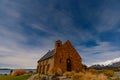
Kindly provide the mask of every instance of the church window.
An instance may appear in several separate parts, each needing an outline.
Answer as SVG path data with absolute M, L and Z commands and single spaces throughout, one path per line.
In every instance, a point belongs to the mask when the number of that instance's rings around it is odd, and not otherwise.
M 57 46 L 60 47 L 60 43 L 57 43 Z
M 45 71 L 45 65 L 43 65 L 43 72 L 42 72 L 44 75 Z
M 41 64 L 39 67 L 39 71 L 41 74 Z
M 67 71 L 71 71 L 71 60 L 69 59 L 66 60 L 67 66 Z
M 60 64 L 62 61 L 60 57 L 60 59 Z

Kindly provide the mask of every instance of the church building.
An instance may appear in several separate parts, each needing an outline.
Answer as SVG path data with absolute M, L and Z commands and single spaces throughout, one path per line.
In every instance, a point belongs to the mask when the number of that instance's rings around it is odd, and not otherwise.
M 57 40 L 55 43 L 54 49 L 49 51 L 42 57 L 41 58 L 37 63 L 38 63 L 37 66 L 37 72 L 40 73 L 44 74 L 48 74 L 51 69 L 55 69 L 56 68 L 62 71 L 62 73 L 66 72 L 67 71 L 73 71 L 78 72 L 82 70 L 83 69 L 82 60 L 81 56 L 79 54 L 73 46 L 69 40 L 67 40 L 63 45 L 62 42 L 63 41 Z

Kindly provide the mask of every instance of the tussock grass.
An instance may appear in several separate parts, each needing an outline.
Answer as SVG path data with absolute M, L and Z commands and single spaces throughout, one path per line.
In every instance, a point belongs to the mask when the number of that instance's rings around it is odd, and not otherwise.
M 116 73 L 112 70 L 103 70 L 103 72 L 106 76 L 113 77 L 115 74 Z
M 73 71 L 71 72 L 66 72 L 62 75 L 67 76 L 69 76 L 73 79 L 70 80 L 108 80 L 107 76 L 105 76 L 105 75 L 101 73 L 99 74 L 94 70 L 89 70 L 91 71 L 81 72 L 77 73 Z
M 92 74 L 91 72 L 87 72 L 85 73 L 77 73 L 73 75 L 75 76 L 72 76 L 72 80 L 108 80 L 106 76 L 102 74 Z

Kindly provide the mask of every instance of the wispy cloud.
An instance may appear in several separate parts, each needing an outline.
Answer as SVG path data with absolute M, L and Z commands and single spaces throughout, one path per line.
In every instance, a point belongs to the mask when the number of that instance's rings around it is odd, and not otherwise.
M 114 59 L 118 57 L 119 56 L 120 56 L 119 52 L 120 54 L 120 52 L 119 48 L 110 44 L 111 43 L 105 42 L 97 42 L 98 45 L 97 46 L 89 47 L 83 46 L 76 48 L 80 51 L 79 52 L 83 58 L 84 63 L 88 64 L 89 66 L 93 64 L 93 63 L 104 62 L 104 61 Z
M 101 5 L 100 9 L 101 7 L 101 15 L 99 16 L 98 21 L 95 26 L 96 30 L 99 32 L 103 32 L 112 30 L 116 29 L 118 24 L 119 24 L 120 18 L 120 10 L 118 8 L 119 2 L 115 1 L 106 2 L 106 1 L 102 4 L 104 5 Z
M 11 66 L 9 66 L 1 65 L 0 67 L 4 67 L 19 68 L 36 68 L 37 63 L 37 59 L 38 61 L 41 56 L 42 56 L 48 51 L 49 47 L 45 46 L 46 47 L 40 46 L 42 47 L 32 47 L 28 46 L 24 47 L 26 46 L 19 44 L 21 43 L 12 42 L 12 44 L 10 40 L 11 45 L 10 43 L 10 45 L 6 44 L 0 45 L 0 63 L 7 64 L 11 64 Z M 30 49 L 31 48 L 33 49 Z M 14 66 L 15 65 L 17 66 Z
M 61 39 L 63 42 L 69 39 L 77 49 L 80 54 L 83 58 L 83 62 L 87 63 L 85 64 L 90 64 L 116 58 L 119 54 L 120 50 L 119 49 L 119 45 L 115 46 L 117 45 L 113 42 L 109 41 L 112 39 L 116 39 L 116 43 L 120 44 L 119 43 L 119 36 L 117 32 L 120 32 L 119 28 L 118 30 L 119 22 L 120 18 L 119 3 L 115 4 L 117 2 L 115 1 L 111 1 L 107 2 L 103 1 L 93 1 L 95 2 L 87 1 L 77 1 L 73 2 L 72 0 L 68 1 L 57 1 L 53 0 L 49 1 L 36 0 L 38 1 L 26 0 L 27 1 L 22 0 L 18 1 L 18 0 L 14 1 L 14 0 L 10 1 L 6 0 L 1 0 L 0 3 L 0 64 L 3 64 L 0 67 L 4 67 L 9 66 L 13 68 L 15 68 L 15 64 L 17 69 L 18 68 L 36 67 L 36 63 L 39 58 L 43 55 L 50 49 L 50 50 L 54 48 L 54 43 L 57 39 Z M 115 38 L 109 38 L 110 40 L 104 41 L 105 40 L 102 41 L 100 36 L 105 32 L 109 32 L 115 33 L 110 36 L 115 36 Z M 90 47 L 86 46 L 86 45 L 88 41 L 93 41 L 98 45 L 94 45 Z
M 114 58 L 116 59 L 109 60 L 102 62 L 98 62 L 93 64 L 105 65 L 106 66 L 107 65 L 111 65 L 112 63 L 119 62 L 120 60 L 120 58 Z

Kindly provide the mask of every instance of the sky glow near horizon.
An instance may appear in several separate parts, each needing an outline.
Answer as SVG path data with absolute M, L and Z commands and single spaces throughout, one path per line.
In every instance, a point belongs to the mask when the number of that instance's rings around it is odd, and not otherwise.
M 54 47 L 54 42 L 59 39 L 63 41 L 63 44 L 66 40 L 70 40 L 73 46 L 74 46 L 81 56 L 83 60 L 83 63 L 87 65 L 91 65 L 95 63 L 103 63 L 106 61 L 110 60 L 114 60 L 120 58 L 120 8 L 120 0 L 66 0 L 33 0 L 0 0 L 0 68 L 4 67 L 9 68 L 36 68 L 37 62 L 48 50 L 52 50 Z

